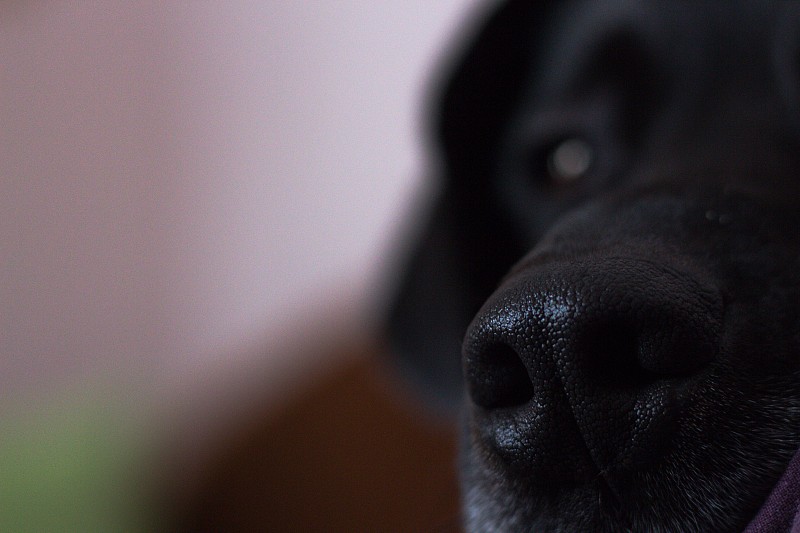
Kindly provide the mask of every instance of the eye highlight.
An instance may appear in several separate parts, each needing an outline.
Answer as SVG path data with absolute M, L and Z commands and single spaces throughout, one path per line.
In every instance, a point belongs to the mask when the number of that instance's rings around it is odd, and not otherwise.
M 557 185 L 567 185 L 584 176 L 589 170 L 594 160 L 595 156 L 592 146 L 580 138 L 568 138 L 554 146 L 547 156 L 547 170 L 551 184 Z

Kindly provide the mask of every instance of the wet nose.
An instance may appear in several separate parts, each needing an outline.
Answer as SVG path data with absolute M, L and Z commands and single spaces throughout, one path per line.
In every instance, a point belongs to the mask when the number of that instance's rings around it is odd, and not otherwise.
M 470 325 L 464 344 L 464 369 L 468 390 L 484 434 L 501 451 L 513 442 L 511 453 L 521 453 L 545 462 L 570 440 L 583 442 L 596 465 L 603 469 L 630 463 L 639 448 L 656 445 L 685 398 L 687 382 L 715 357 L 719 347 L 722 307 L 719 291 L 706 277 L 654 261 L 625 258 L 592 259 L 551 263 L 522 269 L 492 296 Z M 528 450 L 519 451 L 521 441 Z

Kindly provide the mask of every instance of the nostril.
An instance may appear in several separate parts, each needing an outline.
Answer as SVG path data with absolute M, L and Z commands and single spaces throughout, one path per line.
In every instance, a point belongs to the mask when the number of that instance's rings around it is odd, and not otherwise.
M 534 388 L 525 365 L 515 350 L 506 344 L 491 344 L 468 355 L 466 366 L 467 381 L 471 398 L 476 405 L 489 409 L 515 407 L 526 403 L 533 397 Z
M 649 368 L 644 359 L 649 355 L 648 339 L 641 338 L 636 328 L 605 326 L 595 332 L 576 345 L 577 352 L 585 354 L 587 360 L 582 363 L 586 366 L 587 375 L 593 376 L 597 379 L 603 379 L 621 388 L 645 385 L 656 381 L 666 376 Z

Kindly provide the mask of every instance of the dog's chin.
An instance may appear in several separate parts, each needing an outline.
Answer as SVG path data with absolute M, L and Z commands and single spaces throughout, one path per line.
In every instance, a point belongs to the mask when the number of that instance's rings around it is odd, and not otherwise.
M 565 469 L 551 468 L 543 474 L 521 468 L 502 455 L 475 428 L 466 423 L 462 439 L 462 495 L 466 530 L 472 532 L 569 532 L 582 531 L 605 532 L 634 531 L 662 532 L 675 531 L 742 531 L 756 514 L 796 450 L 796 435 L 775 421 L 774 412 L 780 412 L 794 420 L 800 419 L 800 406 L 792 395 L 778 396 L 770 394 L 748 410 L 729 403 L 723 406 L 729 416 L 722 425 L 697 423 L 702 419 L 722 420 L 713 398 L 699 406 L 690 420 L 684 420 L 665 453 L 656 455 L 633 468 L 612 474 L 581 468 L 579 475 L 559 476 Z M 728 397 L 735 400 L 738 395 L 728 389 Z
M 501 479 L 489 472 L 474 473 L 480 478 L 479 482 L 466 484 L 464 496 L 464 507 L 466 531 L 475 532 L 528 532 L 625 531 L 629 527 L 613 515 L 603 511 L 603 489 L 598 484 L 594 486 L 573 487 L 557 501 L 520 486 L 515 486 L 507 479 Z M 486 466 L 472 465 L 477 471 Z
M 723 514 L 713 507 L 715 503 L 728 508 L 734 506 L 729 502 L 722 502 L 717 498 L 708 498 L 701 486 L 711 480 L 702 478 L 693 480 L 691 484 L 679 482 L 680 492 L 676 491 L 676 483 L 669 471 L 642 476 L 622 494 L 614 494 L 605 480 L 598 476 L 581 484 L 561 484 L 545 480 L 533 481 L 523 480 L 506 471 L 495 462 L 476 457 L 473 449 L 468 454 L 467 464 L 464 470 L 464 517 L 466 530 L 472 532 L 574 532 L 581 531 L 604 532 L 637 531 L 660 532 L 688 531 L 741 530 L 748 521 L 749 510 Z M 659 500 L 651 499 L 658 494 L 665 496 Z

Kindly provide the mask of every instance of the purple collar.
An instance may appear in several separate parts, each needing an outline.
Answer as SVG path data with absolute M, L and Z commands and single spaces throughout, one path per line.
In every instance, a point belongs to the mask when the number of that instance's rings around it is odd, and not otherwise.
M 789 464 L 787 469 L 756 516 L 746 528 L 745 533 L 800 533 L 800 451 L 798 451 Z

